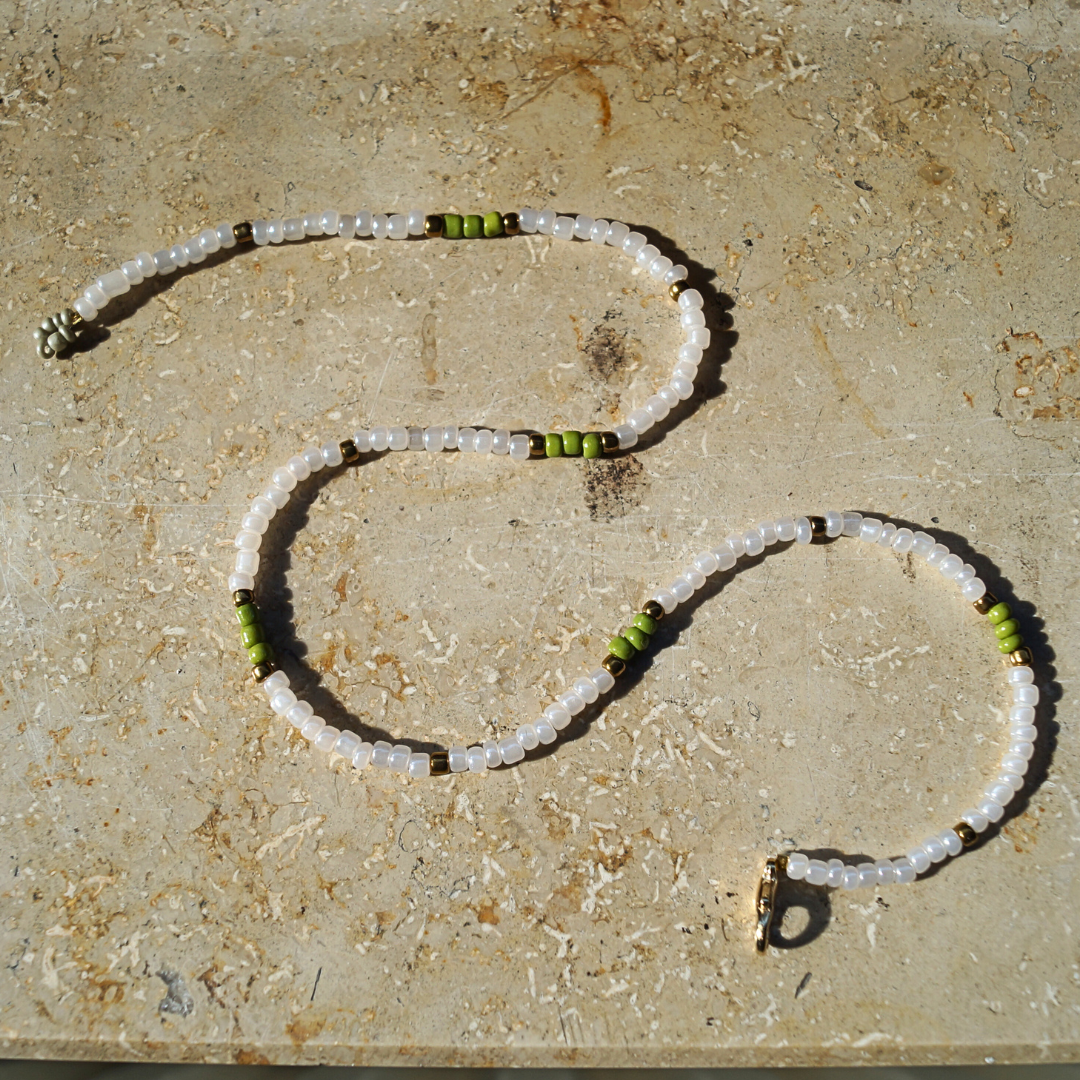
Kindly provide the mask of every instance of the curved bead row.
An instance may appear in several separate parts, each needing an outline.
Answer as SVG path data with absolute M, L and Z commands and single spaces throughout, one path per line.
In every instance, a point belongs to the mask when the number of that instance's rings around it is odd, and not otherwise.
M 331 210 L 284 219 L 258 220 L 231 225 L 223 222 L 182 243 L 154 252 L 144 251 L 101 276 L 73 302 L 74 318 L 80 333 L 111 301 L 152 276 L 163 275 L 205 260 L 207 256 L 245 242 L 265 245 L 325 236 L 403 239 L 425 237 L 463 238 L 538 233 L 566 240 L 580 240 L 618 249 L 664 286 L 678 306 L 686 341 L 677 349 L 675 366 L 668 381 L 614 429 L 622 450 L 635 445 L 639 437 L 664 418 L 680 401 L 690 399 L 703 351 L 711 345 L 711 331 L 706 325 L 700 291 L 687 287 L 687 268 L 665 256 L 641 233 L 618 221 L 558 215 L 553 209 L 524 209 L 504 215 L 494 211 L 483 215 L 430 215 L 418 209 L 404 214 L 342 213 Z M 39 355 L 46 359 L 65 349 L 74 338 L 58 321 L 63 313 L 43 323 L 37 332 Z

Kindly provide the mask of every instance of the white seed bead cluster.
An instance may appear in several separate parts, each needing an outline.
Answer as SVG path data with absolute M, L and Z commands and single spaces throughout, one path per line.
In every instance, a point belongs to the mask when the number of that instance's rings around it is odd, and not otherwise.
M 712 339 L 705 321 L 702 296 L 697 289 L 685 289 L 677 299 L 685 340 L 676 353 L 676 363 L 669 379 L 640 407 L 630 412 L 625 423 L 614 428 L 621 449 L 629 449 L 657 422 L 663 420 L 680 401 L 692 397 L 699 364 Z M 205 229 L 192 239 L 152 253 L 145 251 L 99 278 L 71 305 L 87 323 L 92 322 L 111 299 L 127 292 L 147 278 L 201 262 L 210 254 L 237 245 L 232 225 L 223 222 L 213 229 Z M 521 231 L 616 247 L 666 287 L 687 278 L 687 268 L 660 254 L 645 236 L 623 223 L 584 216 L 560 216 L 550 209 L 539 211 L 526 208 L 518 212 Z M 329 210 L 285 219 L 257 220 L 250 223 L 255 245 L 277 244 L 316 236 L 363 237 L 405 239 L 424 235 L 425 212 L 415 209 L 403 214 L 373 213 L 365 210 L 352 214 Z M 528 458 L 527 436 L 516 436 L 517 441 L 487 443 L 486 438 L 474 446 L 456 446 L 481 452 L 508 453 L 515 459 Z M 393 449 L 452 449 L 448 445 L 439 446 L 425 445 L 389 446 Z

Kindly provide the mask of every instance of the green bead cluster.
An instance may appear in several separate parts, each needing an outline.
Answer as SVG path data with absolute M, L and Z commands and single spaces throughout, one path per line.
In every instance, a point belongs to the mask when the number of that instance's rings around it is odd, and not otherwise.
M 570 430 L 559 433 L 549 433 L 544 436 L 545 446 L 545 455 L 549 457 L 572 456 L 582 456 L 587 459 L 601 457 L 605 451 L 605 442 L 607 440 L 609 451 L 618 448 L 618 438 L 612 432 L 591 432 L 585 433 L 575 430 Z
M 272 645 L 267 641 L 264 629 L 261 623 L 260 614 L 249 594 L 238 595 L 239 601 L 236 605 L 236 616 L 240 625 L 241 641 L 252 665 L 274 662 L 274 653 Z
M 648 647 L 652 637 L 659 628 L 659 616 L 663 611 L 653 601 L 646 607 L 650 610 L 636 613 L 629 626 L 623 630 L 621 634 L 612 638 L 608 644 L 608 653 L 625 662 L 629 662 L 640 652 L 644 652 Z
M 1000 602 L 989 609 L 986 616 L 994 628 L 995 635 L 998 640 L 998 647 L 1000 652 L 1006 655 L 1012 653 L 1023 645 L 1024 640 L 1019 631 L 1019 623 L 1012 615 L 1012 611 L 1008 603 Z
M 503 216 L 496 210 L 481 215 L 473 214 L 462 215 L 449 213 L 443 215 L 443 236 L 448 239 L 476 238 L 500 236 L 504 231 Z

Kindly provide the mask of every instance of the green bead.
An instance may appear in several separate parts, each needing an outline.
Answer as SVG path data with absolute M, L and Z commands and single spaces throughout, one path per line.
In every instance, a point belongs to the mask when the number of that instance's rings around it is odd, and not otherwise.
M 999 652 L 1006 655 L 1021 647 L 1023 643 L 1023 637 L 1019 634 L 1014 634 L 998 642 Z
M 463 230 L 465 238 L 477 238 L 483 235 L 484 229 L 484 225 L 483 218 L 479 215 L 464 215 Z
M 235 609 L 238 620 L 241 626 L 246 626 L 257 622 L 259 617 L 258 611 L 254 604 L 245 604 Z
M 450 239 L 459 239 L 463 237 L 463 224 L 464 220 L 462 216 L 457 214 L 444 214 L 444 237 Z
M 1019 632 L 1020 627 L 1018 622 L 1015 618 L 1011 618 L 994 626 L 994 631 L 996 636 L 999 640 L 1007 638 Z
M 630 641 L 624 636 L 616 636 L 609 641 L 608 648 L 609 653 L 624 661 L 630 661 L 634 656 L 636 651 Z
M 548 433 L 545 437 L 545 452 L 547 457 L 558 457 L 563 455 L 564 449 L 562 436 L 557 433 Z
M 591 432 L 584 435 L 582 442 L 583 454 L 586 459 L 600 457 L 602 453 L 602 444 L 599 433 Z
M 485 236 L 491 237 L 500 235 L 503 231 L 503 222 L 501 213 L 497 211 L 487 212 L 483 217 L 483 232 Z
M 579 456 L 582 452 L 582 435 L 580 431 L 571 430 L 562 432 L 563 454 L 570 456 Z
M 636 626 L 632 625 L 623 631 L 622 635 L 637 651 L 642 652 L 649 646 L 649 636 Z
M 1010 618 L 1012 613 L 1010 607 L 1007 603 L 1001 602 L 990 609 L 987 613 L 987 617 L 990 622 L 995 625 L 999 624 Z
M 264 641 L 256 644 L 247 649 L 250 662 L 254 665 L 267 661 L 272 661 L 274 658 L 274 652 L 272 647 L 269 643 Z
M 645 613 L 637 613 L 632 620 L 633 625 L 649 636 L 655 634 L 659 626 L 657 620 Z
M 265 634 L 262 626 L 258 622 L 246 625 L 241 628 L 241 640 L 244 647 L 249 648 L 265 641 Z

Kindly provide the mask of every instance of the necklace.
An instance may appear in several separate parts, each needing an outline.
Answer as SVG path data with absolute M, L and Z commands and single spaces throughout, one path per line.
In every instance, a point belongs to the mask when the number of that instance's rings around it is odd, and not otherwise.
M 665 256 L 643 234 L 618 221 L 557 215 L 554 210 L 525 209 L 509 213 L 489 212 L 483 215 L 428 214 L 416 209 L 404 214 L 342 213 L 328 211 L 284 219 L 260 220 L 205 229 L 192 239 L 152 253 L 144 251 L 101 276 L 69 307 L 45 319 L 34 333 L 39 357 L 48 360 L 70 349 L 111 300 L 153 276 L 170 274 L 238 244 L 254 243 L 259 246 L 326 236 L 405 240 L 412 238 L 491 238 L 533 233 L 615 247 L 666 288 L 669 296 L 677 303 L 686 339 L 677 350 L 675 367 L 668 381 L 612 431 L 513 434 L 503 429 L 492 431 L 444 425 L 424 429 L 380 426 L 370 429 L 371 449 L 419 449 L 505 454 L 516 460 L 538 457 L 582 456 L 592 458 L 633 447 L 639 438 L 681 401 L 690 398 L 703 351 L 711 345 L 711 330 L 706 326 L 701 293 L 687 285 L 687 268 Z M 360 438 L 357 451 L 369 449 Z

